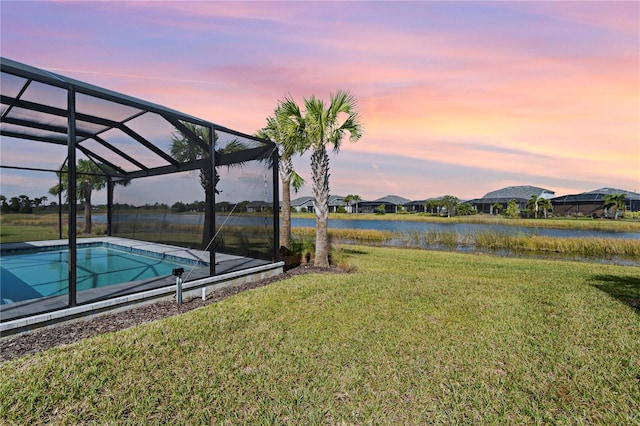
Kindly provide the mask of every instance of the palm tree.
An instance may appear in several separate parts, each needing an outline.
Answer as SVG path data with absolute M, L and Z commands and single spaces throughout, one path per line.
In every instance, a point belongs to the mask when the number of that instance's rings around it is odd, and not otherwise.
M 428 210 L 431 214 L 434 214 L 434 211 L 437 212 L 440 205 L 440 200 L 428 199 L 423 203 L 425 210 L 425 214 Z
M 32 210 L 33 201 L 26 195 L 21 195 L 18 197 L 20 201 L 20 208 L 19 212 L 22 213 L 32 213 L 33 209 Z
M 344 198 L 344 202 L 348 205 L 351 206 L 352 203 L 356 204 L 355 205 L 355 213 L 358 213 L 358 203 L 362 200 L 360 196 L 358 195 L 353 194 L 349 194 Z M 354 211 L 350 209 L 350 212 L 353 213 Z
M 622 193 L 613 193 L 615 194 L 605 195 L 604 199 L 604 203 L 603 207 L 605 210 L 610 208 L 614 219 L 617 219 L 617 212 L 619 208 L 624 212 L 626 208 L 624 200 L 625 200 L 627 194 Z
M 301 116 L 297 105 L 286 99 L 275 108 L 274 115 L 267 118 L 267 126 L 257 132 L 256 136 L 276 143 L 278 147 L 279 161 L 279 172 L 282 185 L 282 225 L 280 229 L 280 246 L 290 249 L 291 231 L 291 188 L 297 193 L 304 184 L 304 180 L 293 168 L 293 157 L 302 153 L 302 139 L 298 133 L 299 123 L 296 118 Z
M 453 210 L 455 216 L 455 207 L 459 204 L 459 200 L 457 197 L 449 195 L 445 195 L 441 200 L 442 205 L 447 209 L 447 216 L 450 217 Z
M 504 208 L 504 207 L 501 203 L 497 202 L 491 205 L 492 212 L 494 209 L 496 213 L 495 213 L 496 215 L 500 213 L 498 212 Z
M 538 201 L 538 205 L 543 211 L 544 217 L 547 218 L 548 209 L 549 210 L 553 209 L 552 208 L 552 204 L 550 199 L 544 198 L 539 198 Z
M 538 206 L 538 202 L 539 198 L 537 195 L 533 195 L 527 200 L 526 207 L 527 209 L 533 213 L 534 213 L 534 217 L 537 218 Z
M 344 137 L 348 134 L 350 142 L 356 142 L 362 137 L 362 131 L 360 121 L 356 108 L 356 100 L 348 91 L 339 91 L 330 95 L 330 103 L 327 107 L 325 102 L 313 96 L 304 99 L 305 110 L 304 117 L 298 108 L 291 108 L 287 111 L 291 120 L 296 123 L 295 132 L 302 139 L 304 151 L 312 149 L 311 161 L 312 185 L 316 218 L 316 241 L 315 266 L 328 267 L 328 232 L 327 228 L 328 216 L 329 184 L 329 157 L 327 151 L 327 145 L 333 145 L 333 152 L 338 152 Z M 285 102 L 295 104 L 289 97 Z
M 91 160 L 79 159 L 76 166 L 76 181 L 77 199 L 84 203 L 85 228 L 83 232 L 89 234 L 92 232 L 92 197 L 93 191 L 102 189 L 107 185 L 108 179 L 109 166 L 95 162 Z M 49 193 L 53 195 L 58 195 L 63 192 L 67 192 L 67 188 L 65 183 L 59 183 L 49 189 Z M 68 173 L 68 167 L 66 164 L 58 175 Z M 128 185 L 129 180 L 120 180 L 117 184 Z M 67 201 L 70 195 L 67 193 Z
M 48 197 L 47 196 L 44 196 L 40 197 L 36 197 L 34 200 L 34 207 L 38 208 L 42 205 L 44 205 L 48 199 Z
M 213 236 L 209 232 L 211 221 L 213 217 L 214 208 L 213 203 L 213 193 L 220 193 L 216 188 L 219 177 L 217 170 L 213 173 L 214 181 L 212 182 L 210 178 L 211 174 L 211 165 L 208 161 L 204 166 L 200 168 L 199 177 L 201 185 L 205 193 L 205 213 L 202 243 L 203 248 L 209 245 Z M 181 162 L 193 161 L 205 158 L 209 158 L 209 150 L 203 146 L 195 143 L 185 135 L 181 133 L 173 133 L 171 140 L 170 153 L 177 160 Z M 195 125 L 191 123 L 183 123 L 188 129 L 206 144 L 208 144 L 209 138 L 209 128 Z M 233 140 L 217 153 L 228 153 L 235 152 L 246 149 L 246 145 L 237 140 Z M 217 135 L 214 131 L 213 138 L 213 142 L 217 141 Z

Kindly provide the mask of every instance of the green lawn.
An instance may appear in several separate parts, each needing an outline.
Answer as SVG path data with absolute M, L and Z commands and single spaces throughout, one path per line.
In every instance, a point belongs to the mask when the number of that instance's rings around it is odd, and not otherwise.
M 276 283 L 179 316 L 0 364 L 0 423 L 195 424 L 479 424 L 640 424 L 640 312 L 628 303 L 640 299 L 640 269 L 633 267 L 560 261 L 503 258 L 484 255 L 369 247 L 345 247 L 338 257 L 357 268 L 356 273 L 304 275 Z

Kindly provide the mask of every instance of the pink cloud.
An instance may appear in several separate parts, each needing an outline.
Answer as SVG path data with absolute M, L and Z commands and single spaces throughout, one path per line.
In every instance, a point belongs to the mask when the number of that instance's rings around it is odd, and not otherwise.
M 558 2 L 520 2 L 516 3 L 510 2 L 503 3 L 503 7 L 509 8 L 513 7 L 526 12 L 564 21 L 568 23 L 576 23 L 618 31 L 623 31 L 635 36 L 638 34 L 638 19 L 640 12 L 640 3 L 632 1 L 613 1 L 567 2 L 556 1 Z
M 82 3 L 82 12 L 90 15 L 97 10 L 103 22 L 111 22 L 115 32 L 108 37 L 90 32 L 90 24 L 101 20 L 95 17 L 80 25 L 54 25 L 3 20 L 3 34 L 24 35 L 24 44 L 3 44 L 3 50 L 33 64 L 170 107 L 250 134 L 262 126 L 279 100 L 289 93 L 298 101 L 312 93 L 328 100 L 329 93 L 338 89 L 350 89 L 358 99 L 366 134 L 359 144 L 342 146 L 346 153 L 404 156 L 463 168 L 480 167 L 531 176 L 552 176 L 560 180 L 586 173 L 605 182 L 610 179 L 638 186 L 640 132 L 638 124 L 638 103 L 640 64 L 638 57 L 638 5 L 631 3 L 535 3 L 505 2 L 482 5 L 498 15 L 506 11 L 523 20 L 492 28 L 481 19 L 468 19 L 469 27 L 445 27 L 456 21 L 439 7 L 419 5 L 439 15 L 437 21 L 425 18 L 425 25 L 407 30 L 399 19 L 403 12 L 394 12 L 393 19 L 370 21 L 350 13 L 362 4 L 227 2 L 159 2 Z M 117 40 L 121 31 L 132 32 L 131 43 Z M 581 43 L 574 30 L 591 37 Z M 397 178 L 375 175 L 378 183 Z M 76 49 L 67 48 L 72 40 L 82 43 Z M 349 181 L 334 171 L 336 182 Z

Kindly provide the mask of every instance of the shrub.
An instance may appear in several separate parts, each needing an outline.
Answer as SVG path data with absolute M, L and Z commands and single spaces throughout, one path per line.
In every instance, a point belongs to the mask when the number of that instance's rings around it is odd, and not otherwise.
M 458 215 L 473 215 L 479 213 L 475 210 L 471 204 L 471 203 L 466 202 L 460 204 L 456 207 L 456 211 Z
M 519 211 L 517 200 L 513 199 L 509 201 L 507 208 L 504 212 L 504 216 L 514 219 L 519 218 L 520 214 L 520 209 Z
M 107 235 L 107 225 L 105 224 L 93 224 L 92 227 L 92 234 L 99 235 Z
M 640 220 L 640 211 L 630 212 L 626 211 L 628 212 L 624 212 L 623 217 L 625 219 Z
M 292 266 L 297 266 L 297 264 L 305 263 L 309 263 L 313 257 L 315 253 L 315 241 L 314 237 L 302 237 L 300 238 L 292 237 L 290 244 L 290 247 L 288 252 L 289 254 Z

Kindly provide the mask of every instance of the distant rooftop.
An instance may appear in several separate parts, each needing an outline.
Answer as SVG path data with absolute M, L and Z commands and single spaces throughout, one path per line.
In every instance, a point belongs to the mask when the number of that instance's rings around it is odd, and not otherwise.
M 599 189 L 582 193 L 565 195 L 553 198 L 553 202 L 562 203 L 591 202 L 599 202 L 604 200 L 607 195 L 618 194 L 626 194 L 625 200 L 640 201 L 640 194 L 620 189 L 608 188 L 601 188 Z
M 481 198 L 488 199 L 507 199 L 505 198 L 514 199 L 530 199 L 533 195 L 540 196 L 543 194 L 548 194 L 548 196 L 553 196 L 555 192 L 544 188 L 525 185 L 527 186 L 512 186 L 487 193 Z
M 405 198 L 397 195 L 387 195 L 385 196 L 380 198 L 373 201 L 374 202 L 387 203 L 397 205 L 403 205 L 410 202 L 411 200 Z
M 626 194 L 626 199 L 640 199 L 640 194 L 630 191 L 625 190 L 605 187 L 606 188 L 602 188 L 595 190 L 587 192 L 585 194 L 601 194 L 605 195 L 620 194 Z

